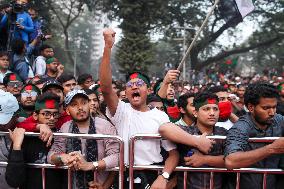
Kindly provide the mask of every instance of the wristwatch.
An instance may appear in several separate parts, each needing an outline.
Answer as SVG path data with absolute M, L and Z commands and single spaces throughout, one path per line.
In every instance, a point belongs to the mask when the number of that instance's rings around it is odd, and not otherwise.
M 169 180 L 170 174 L 166 172 L 164 172 L 160 175 L 164 177 L 164 179 Z
M 98 170 L 98 166 L 99 166 L 98 162 L 94 162 L 92 163 L 94 167 L 95 172 L 96 171 Z

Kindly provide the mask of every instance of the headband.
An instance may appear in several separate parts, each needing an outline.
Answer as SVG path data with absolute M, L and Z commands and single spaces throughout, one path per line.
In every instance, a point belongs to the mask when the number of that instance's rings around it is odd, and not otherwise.
M 59 104 L 56 100 L 52 99 L 48 99 L 43 102 L 38 102 L 38 100 L 35 104 L 35 109 L 36 111 L 44 109 L 59 109 Z
M 196 110 L 199 110 L 199 108 L 208 104 L 214 104 L 218 105 L 218 100 L 217 100 L 213 98 L 209 99 L 204 100 L 206 101 L 194 103 L 194 106 Z
M 150 83 L 149 79 L 145 77 L 145 76 L 141 74 L 136 72 L 136 73 L 131 74 L 128 79 L 129 80 L 137 78 L 141 79 L 146 83 L 149 88 L 150 84 Z

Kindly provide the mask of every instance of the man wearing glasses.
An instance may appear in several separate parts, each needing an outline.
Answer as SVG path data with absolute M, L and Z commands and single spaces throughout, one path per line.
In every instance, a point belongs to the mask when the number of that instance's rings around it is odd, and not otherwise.
M 0 83 L 3 83 L 3 79 L 7 73 L 11 73 L 10 69 L 9 71 L 8 69 L 9 65 L 9 61 L 8 54 L 7 52 L 0 52 Z
M 18 100 L 19 101 L 20 92 L 23 86 L 23 83 L 21 79 L 17 74 L 13 73 L 9 73 L 4 77 L 3 82 L 6 88 L 6 91 L 12 93 Z
M 32 168 L 26 168 L 25 163 L 46 163 L 46 158 L 52 142 L 52 137 L 50 137 L 47 143 L 40 140 L 47 136 L 42 136 L 41 138 L 33 137 L 24 137 L 25 129 L 21 128 L 17 128 L 13 131 L 14 132 L 10 131 L 10 137 L 13 143 L 11 151 L 9 155 L 7 168 L 6 173 L 6 180 L 9 185 L 16 188 L 18 187 L 27 189 L 42 188 L 42 177 L 41 170 Z M 35 104 L 35 110 L 32 116 L 37 122 L 39 124 L 48 126 L 51 130 L 55 130 L 55 123 L 57 122 L 59 115 L 59 97 L 51 93 L 46 93 L 39 97 Z M 63 186 L 65 182 L 63 178 L 67 176 L 64 170 L 58 170 L 46 169 L 46 189 L 50 188 L 55 189 L 67 188 L 67 185 Z
M 34 111 L 35 107 L 35 105 L 37 98 L 40 94 L 40 89 L 38 89 L 35 85 L 31 84 L 26 84 L 21 91 L 20 104 L 19 121 L 20 122 L 27 118 L 27 117 L 31 116 Z

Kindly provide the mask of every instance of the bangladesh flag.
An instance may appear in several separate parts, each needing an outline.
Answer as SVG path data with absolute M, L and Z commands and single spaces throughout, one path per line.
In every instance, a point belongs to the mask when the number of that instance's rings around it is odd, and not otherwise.
M 254 9 L 255 8 L 252 0 L 221 0 L 218 9 L 220 14 L 225 21 L 230 24 L 231 27 L 235 26 L 239 23 L 243 21 L 243 18 L 253 11 Z
M 233 68 L 237 66 L 238 62 L 238 57 L 234 57 L 236 58 L 228 59 L 225 61 L 225 65 Z

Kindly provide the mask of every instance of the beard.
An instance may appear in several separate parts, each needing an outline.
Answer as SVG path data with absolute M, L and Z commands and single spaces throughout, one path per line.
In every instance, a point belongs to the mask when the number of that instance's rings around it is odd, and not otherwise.
M 260 124 L 261 125 L 271 125 L 273 121 L 273 117 L 270 118 L 266 120 L 261 119 L 260 116 L 256 115 L 254 117 L 256 122 Z
M 84 118 L 78 119 L 75 117 L 73 117 L 73 120 L 78 123 L 86 122 L 90 117 L 90 112 L 87 112 L 87 116 Z
M 22 105 L 24 104 L 21 105 L 24 110 L 29 111 L 34 111 L 35 107 L 34 105 Z

